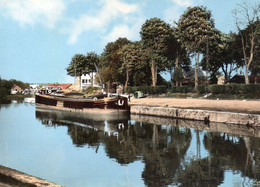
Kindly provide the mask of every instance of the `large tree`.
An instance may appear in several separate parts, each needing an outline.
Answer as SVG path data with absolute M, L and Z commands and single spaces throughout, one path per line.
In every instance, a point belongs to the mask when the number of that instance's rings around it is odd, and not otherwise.
M 69 66 L 65 69 L 67 70 L 67 74 L 71 76 L 78 77 L 79 83 L 79 87 L 81 83 L 81 76 L 86 70 L 86 66 L 87 62 L 86 60 L 86 56 L 85 56 L 82 54 L 75 54 L 72 58 L 70 63 Z
M 173 32 L 169 24 L 165 23 L 165 22 L 158 18 L 152 18 L 148 20 L 146 20 L 146 21 L 142 26 L 140 34 L 141 36 L 141 41 L 143 50 L 143 54 L 150 63 L 151 72 L 152 76 L 152 85 L 156 87 L 157 79 L 157 74 L 161 71 L 165 70 L 167 66 L 168 59 L 167 56 L 169 48 L 168 47 L 168 41 Z
M 101 70 L 102 78 L 103 76 L 105 82 L 109 84 L 114 83 L 118 83 L 125 82 L 125 78 L 124 74 L 119 72 L 119 69 L 122 67 L 123 61 L 120 55 L 120 51 L 123 46 L 130 43 L 130 41 L 126 38 L 120 38 L 116 40 L 116 41 L 108 43 L 105 48 L 103 54 L 102 52 L 101 61 L 100 67 L 101 65 Z
M 92 80 L 93 78 L 93 72 L 97 72 L 96 71 L 95 63 L 96 65 L 99 63 L 99 59 L 98 55 L 94 52 L 88 52 L 86 56 L 82 54 L 76 54 L 73 56 L 69 65 L 66 69 L 68 75 L 78 77 L 79 82 L 81 85 L 81 75 L 84 74 L 90 74 L 90 77 L 92 72 Z
M 211 12 L 204 7 L 201 7 L 197 6 L 195 7 L 189 7 L 180 18 L 177 24 L 178 27 L 176 28 L 180 34 L 180 40 L 183 45 L 195 56 L 195 88 L 197 91 L 198 83 L 198 73 L 200 57 L 201 54 L 206 54 L 207 48 L 207 42 L 210 40 L 214 40 L 218 37 L 218 33 L 214 25 L 214 21 L 212 17 Z M 214 42 L 209 42 L 212 43 Z
M 134 70 L 135 64 L 137 64 L 140 60 L 141 59 L 140 52 L 140 45 L 138 45 L 138 42 L 134 42 L 136 43 L 130 43 L 122 47 L 119 53 L 120 53 L 121 57 L 123 61 L 122 67 L 118 70 L 121 72 L 125 72 L 126 76 L 125 85 L 125 89 L 128 85 L 130 76 L 132 77 L 132 73 Z
M 90 75 L 92 82 L 91 80 L 92 87 L 93 85 L 93 78 L 94 80 L 93 72 L 97 72 L 97 67 L 99 64 L 99 60 L 100 62 L 99 56 L 94 52 L 89 52 L 88 54 L 87 52 L 86 59 L 86 66 L 84 74 L 85 73 L 86 73 Z
M 234 16 L 236 21 L 236 25 L 239 33 L 241 37 L 242 51 L 243 51 L 245 70 L 245 83 L 249 85 L 249 80 L 248 76 L 249 70 L 251 66 L 254 59 L 254 55 L 256 54 L 256 44 L 257 36 L 259 35 L 260 25 L 260 2 L 258 1 L 252 1 L 250 2 L 244 2 L 240 4 L 239 3 L 237 7 L 234 11 Z
M 185 47 L 182 44 L 181 46 L 180 37 L 180 33 L 178 29 L 173 28 L 174 30 L 173 35 L 171 38 L 169 47 L 169 56 L 171 60 L 170 62 L 172 62 L 170 67 L 169 65 L 169 68 L 170 72 L 172 81 L 175 81 L 175 85 L 177 86 L 182 84 L 181 82 L 183 79 L 183 69 L 187 70 L 189 67 L 190 63 L 189 54 Z M 174 72 L 171 71 L 174 69 Z
M 211 45 L 209 54 L 205 55 L 204 56 L 201 62 L 201 64 L 203 69 L 210 72 L 211 76 L 212 79 L 216 77 L 216 74 L 220 68 L 224 74 L 225 78 L 225 83 L 228 83 L 230 79 L 233 72 L 238 70 L 243 65 L 242 62 L 242 58 L 237 38 L 237 34 L 231 32 L 230 34 L 221 33 L 219 38 L 218 45 Z

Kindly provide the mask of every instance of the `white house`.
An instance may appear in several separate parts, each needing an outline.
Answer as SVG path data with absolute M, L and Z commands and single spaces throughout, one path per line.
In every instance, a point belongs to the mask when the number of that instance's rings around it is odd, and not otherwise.
M 87 89 L 87 88 L 92 86 L 95 87 L 100 87 L 98 83 L 97 84 L 96 76 L 96 72 L 93 72 L 89 74 L 85 74 L 81 75 L 81 90 L 83 90 Z

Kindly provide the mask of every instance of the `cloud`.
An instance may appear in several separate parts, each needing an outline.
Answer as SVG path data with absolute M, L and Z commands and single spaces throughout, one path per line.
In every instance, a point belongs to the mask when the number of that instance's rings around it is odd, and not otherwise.
M 69 44 L 73 44 L 76 43 L 80 35 L 87 31 L 94 30 L 105 33 L 111 23 L 111 22 L 116 21 L 123 20 L 129 15 L 137 12 L 139 7 L 135 4 L 128 4 L 119 0 L 102 0 L 98 2 L 100 3 L 98 4 L 102 6 L 97 10 L 95 11 L 95 15 L 84 14 L 82 15 L 77 19 L 71 20 L 71 25 L 67 32 L 69 32 L 69 41 L 68 39 Z
M 63 12 L 65 10 L 65 6 L 62 0 L 9 0 L 0 0 L 0 10 L 5 16 L 10 17 L 14 20 L 18 22 L 21 26 L 28 25 L 34 25 L 38 23 L 42 24 L 49 28 L 53 28 L 55 26 L 56 22 L 60 20 Z
M 189 0 L 172 0 L 172 2 L 179 6 L 183 7 L 187 7 L 192 6 L 193 3 Z
M 193 6 L 193 2 L 190 0 L 169 0 L 173 3 L 171 7 L 170 5 L 164 12 L 164 19 L 168 22 L 173 23 L 173 21 L 178 21 L 180 17 L 184 12 L 187 7 L 192 6 Z

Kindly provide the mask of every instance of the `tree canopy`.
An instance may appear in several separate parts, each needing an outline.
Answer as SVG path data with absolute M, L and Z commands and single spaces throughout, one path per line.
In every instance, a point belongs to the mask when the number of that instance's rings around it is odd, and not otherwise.
M 170 38 L 173 34 L 173 30 L 171 29 L 170 25 L 158 18 L 152 18 L 148 20 L 146 20 L 146 21 L 142 26 L 140 34 L 141 36 L 141 40 L 143 53 L 147 59 L 150 63 L 152 78 L 153 86 L 156 86 L 157 80 L 157 74 L 161 71 L 165 70 L 167 66 L 168 59 L 166 54 L 168 54 L 169 47 L 169 43 L 168 42 Z
M 197 89 L 198 83 L 198 73 L 200 54 L 206 54 L 208 46 L 210 43 L 212 45 L 217 44 L 217 40 L 219 37 L 219 32 L 215 29 L 214 22 L 211 12 L 204 7 L 196 6 L 194 7 L 189 7 L 180 18 L 177 24 L 177 32 L 179 33 L 179 37 L 181 42 L 185 47 L 188 50 L 196 57 L 195 70 L 195 89 Z
M 74 55 L 68 67 L 66 68 L 68 75 L 75 76 L 79 76 L 85 73 L 96 72 L 95 64 L 99 66 L 102 78 L 107 85 L 124 84 L 125 87 L 132 86 L 150 85 L 154 86 L 162 82 L 160 73 L 166 71 L 170 72 L 176 86 L 183 80 L 183 69 L 188 70 L 190 69 L 192 58 L 195 58 L 195 89 L 197 89 L 199 82 L 198 75 L 200 65 L 206 71 L 210 73 L 211 80 L 215 79 L 220 72 L 224 74 L 227 83 L 236 70 L 246 67 L 245 74 L 247 78 L 249 70 L 253 75 L 259 75 L 260 69 L 260 25 L 259 16 L 260 4 L 256 3 L 252 8 L 251 4 L 241 3 L 234 13 L 238 30 L 238 33 L 232 32 L 228 34 L 222 33 L 215 28 L 214 20 L 210 11 L 206 7 L 200 6 L 189 7 L 180 17 L 178 21 L 173 26 L 156 17 L 146 20 L 142 26 L 140 32 L 141 40 L 133 42 L 125 38 L 119 38 L 113 42 L 109 42 L 105 47 L 103 53 L 99 56 L 94 52 L 87 53 L 86 55 L 78 54 Z

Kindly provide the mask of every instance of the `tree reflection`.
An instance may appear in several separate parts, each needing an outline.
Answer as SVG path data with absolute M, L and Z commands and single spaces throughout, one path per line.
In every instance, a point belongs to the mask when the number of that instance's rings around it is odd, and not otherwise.
M 227 170 L 240 171 L 243 177 L 248 177 L 255 180 L 260 181 L 260 172 L 259 163 L 260 159 L 259 142 L 260 144 L 259 138 L 249 137 L 236 137 L 223 133 L 207 133 L 204 138 L 204 144 L 210 153 L 213 161 L 219 161 L 220 163 L 219 167 Z
M 127 116 L 119 119 L 118 117 L 101 120 L 87 117 L 84 115 L 56 112 L 36 111 L 36 116 L 45 126 L 67 126 L 68 130 L 68 134 L 71 138 L 74 145 L 83 148 L 87 146 L 95 148 L 98 153 L 99 145 L 103 146 L 108 157 L 114 159 L 121 164 L 128 164 L 137 160 L 142 160 L 145 165 L 142 175 L 145 185 L 150 186 L 165 186 L 169 185 L 184 186 L 217 186 L 224 182 L 224 173 L 228 170 L 241 173 L 243 177 L 247 177 L 256 181 L 260 181 L 260 151 L 259 146 L 260 142 L 259 138 L 249 137 L 232 136 L 226 133 L 219 133 L 205 132 L 203 138 L 203 145 L 201 145 L 201 134 L 199 130 L 195 130 L 193 134 L 189 128 L 183 128 L 179 126 L 180 122 L 178 120 L 172 121 L 170 125 L 159 125 L 149 122 L 131 121 Z M 196 139 L 196 144 L 194 148 L 196 155 L 188 155 L 187 151 L 190 147 L 192 136 Z M 208 151 L 209 156 L 202 158 L 201 154 L 202 146 Z M 197 121 L 191 126 L 196 126 Z M 200 123 L 198 127 L 203 127 Z

